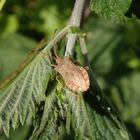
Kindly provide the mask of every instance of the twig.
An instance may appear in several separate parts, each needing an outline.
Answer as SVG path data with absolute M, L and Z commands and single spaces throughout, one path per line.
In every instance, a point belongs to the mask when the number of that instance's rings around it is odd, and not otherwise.
M 86 55 L 87 53 L 87 51 L 85 39 L 84 37 L 79 37 L 79 41 L 82 53 L 82 54 Z
M 81 49 L 83 55 L 84 61 L 84 66 L 89 66 L 89 63 L 88 58 L 86 45 L 85 38 L 84 37 L 80 37 L 79 35 L 79 41 Z
M 72 14 L 71 18 L 70 19 L 69 25 L 71 26 L 75 26 L 79 27 L 81 22 L 83 12 L 84 6 L 86 0 L 76 0 Z M 66 48 L 65 55 L 72 55 L 73 53 L 73 49 L 75 45 L 77 37 L 77 35 L 72 33 L 70 33 L 69 32 L 68 37 Z
M 46 45 L 43 51 L 46 51 L 47 49 L 47 51 L 51 49 L 63 36 L 67 34 L 70 27 L 71 26 L 67 26 L 61 30 L 49 43 L 49 44 Z

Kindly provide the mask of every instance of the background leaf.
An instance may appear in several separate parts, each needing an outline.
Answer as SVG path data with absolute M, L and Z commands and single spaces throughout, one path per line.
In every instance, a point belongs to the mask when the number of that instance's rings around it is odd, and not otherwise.
M 5 0 L 0 0 L 0 12 L 2 8 L 3 7 L 5 2 L 7 1 Z
M 89 58 L 92 69 L 100 86 L 103 91 L 105 96 L 109 97 L 109 99 L 115 106 L 118 110 L 126 124 L 128 128 L 132 133 L 135 140 L 139 139 L 139 125 L 140 127 L 139 118 L 139 104 L 140 100 L 139 95 L 139 87 L 138 85 L 140 69 L 139 48 L 139 42 L 140 36 L 138 35 L 140 28 L 139 20 L 133 19 L 133 22 L 130 22 L 124 26 L 122 26 L 115 24 L 107 23 L 103 20 L 97 19 L 96 21 L 94 20 L 89 21 L 87 26 L 85 26 L 86 30 L 91 30 L 87 36 Z M 137 31 L 136 29 L 137 26 Z
M 132 1 L 130 0 L 124 0 L 126 1 L 120 0 L 91 0 L 91 8 L 94 12 L 100 16 L 101 16 L 110 21 L 115 22 L 123 22 L 127 19 L 125 15 L 129 8 Z
M 0 55 L 0 79 L 2 79 L 4 78 L 17 69 L 18 65 L 24 60 L 31 51 L 37 44 L 35 43 L 37 42 L 32 39 L 30 39 L 20 34 L 14 33 L 6 36 L 4 36 L 0 38 L 0 50 L 1 48 Z M 8 56 L 10 57 L 7 57 Z
M 139 117 L 140 112 L 139 108 L 137 106 L 139 103 L 140 96 L 139 92 L 139 88 L 137 84 L 139 84 L 140 80 L 140 73 L 136 72 L 134 73 L 133 73 L 127 77 L 124 77 L 121 79 L 120 80 L 116 86 L 111 88 L 112 96 L 112 98 L 114 102 L 118 108 L 121 114 L 122 114 L 125 121 L 133 123 L 138 128 L 140 128 L 140 115 Z M 122 94 L 123 93 L 125 94 Z

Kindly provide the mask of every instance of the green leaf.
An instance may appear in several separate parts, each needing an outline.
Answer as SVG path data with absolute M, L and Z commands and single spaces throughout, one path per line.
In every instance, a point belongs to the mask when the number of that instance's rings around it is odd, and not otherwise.
M 2 129 L 8 137 L 9 133 L 10 126 L 11 124 L 14 129 L 19 126 L 17 125 L 20 123 L 23 125 L 27 119 L 35 116 L 36 106 L 36 105 L 40 104 L 41 101 L 45 101 L 46 94 L 45 96 L 45 94 L 48 84 L 49 81 L 53 79 L 54 73 L 51 66 L 51 62 L 49 58 L 50 54 L 50 50 L 51 48 L 54 44 L 54 40 L 58 41 L 66 34 L 69 27 L 66 27 L 56 35 L 52 41 L 45 47 L 44 48 L 44 44 L 43 44 L 37 48 L 37 52 L 39 49 L 43 49 L 35 58 L 34 54 L 29 56 L 29 59 L 23 63 L 21 67 L 23 69 L 19 69 L 12 75 L 3 83 L 1 83 L 0 88 L 1 88 L 0 93 L 0 129 Z M 51 90 L 51 87 L 49 87 L 48 92 L 50 88 Z
M 0 0 L 0 11 L 1 11 L 6 1 L 7 0 Z
M 25 125 L 21 127 L 21 126 L 17 129 L 16 130 L 12 129 L 11 128 L 10 137 L 4 136 L 6 135 L 1 135 L 0 138 L 0 140 L 26 140 L 29 132 L 31 128 L 31 123 L 29 126 L 29 121 L 27 125 L 26 123 Z
M 88 25 L 88 31 L 90 27 L 90 34 L 91 34 L 87 40 L 88 44 L 87 43 L 88 51 L 88 57 L 91 65 L 93 69 L 95 74 L 100 76 L 109 72 L 110 72 L 110 70 L 113 66 L 116 67 L 118 63 L 114 62 L 114 59 L 118 61 L 120 60 L 120 55 L 117 54 L 119 54 L 124 51 L 125 51 L 125 46 L 121 46 L 120 43 L 122 42 L 123 38 L 123 34 L 120 34 L 119 29 L 119 27 L 115 25 L 117 24 L 108 23 L 101 19 L 102 20 L 90 21 L 92 22 Z M 117 50 L 117 51 L 114 50 L 118 49 Z
M 54 109 L 51 116 L 50 121 L 49 119 L 48 123 L 45 128 L 44 131 L 40 136 L 38 140 L 58 140 L 59 135 L 58 134 L 58 126 L 57 122 L 58 118 L 58 113 L 56 108 L 54 108 Z
M 50 66 L 50 61 L 47 55 L 43 55 L 40 53 L 20 74 L 11 84 L 4 89 L 1 90 L 0 95 L 0 129 L 3 129 L 6 135 L 8 136 L 9 134 L 9 126 L 11 122 L 14 129 L 18 126 L 19 122 L 23 125 L 25 121 L 30 115 L 27 116 L 28 113 L 32 114 L 33 117 L 35 114 L 35 106 L 40 103 L 40 101 L 44 100 L 45 96 L 45 93 L 49 79 L 50 79 L 52 74 L 52 70 Z
M 12 33 L 14 34 L 11 34 L 4 36 L 0 38 L 0 79 L 2 79 L 4 78 L 14 71 L 17 67 L 27 56 L 32 49 L 36 46 L 37 46 L 36 42 L 31 39 L 28 38 L 22 35 L 17 33 Z
M 92 133 L 92 125 L 89 119 L 91 119 L 88 116 L 84 100 L 82 96 L 80 95 L 73 95 L 76 93 L 71 92 L 68 90 L 66 90 L 66 98 L 68 102 L 68 108 L 69 108 L 71 109 L 67 109 L 72 113 L 70 114 L 68 114 L 68 111 L 67 114 L 71 116 L 66 116 L 66 120 L 68 119 L 69 120 L 68 122 L 67 120 L 68 124 L 70 120 L 70 122 L 69 128 L 70 126 L 71 125 L 75 134 L 75 139 L 79 140 L 84 139 L 95 139 L 95 135 L 96 134 Z
M 34 140 L 38 139 L 39 136 L 46 128 L 47 123 L 51 123 L 53 120 L 53 114 L 54 116 L 56 113 L 54 114 L 54 110 L 56 109 L 55 102 L 56 104 L 56 84 L 52 85 L 51 85 L 49 89 L 48 90 L 48 91 L 45 102 L 43 114 L 41 120 L 42 121 L 38 124 L 35 123 L 35 127 L 32 135 L 30 139 L 30 140 Z M 50 133 L 46 133 L 46 135 L 45 133 L 46 137 L 50 135 Z M 50 129 L 52 128 L 48 128 L 49 129 L 46 131 L 50 131 L 52 133 Z M 36 120 L 35 120 L 36 122 L 38 121 Z
M 99 82 L 105 96 L 106 95 L 119 111 L 121 117 L 126 124 L 128 128 L 133 135 L 134 138 L 138 136 L 133 132 L 138 132 L 139 134 L 140 128 L 140 115 L 139 104 L 140 100 L 139 95 L 139 85 L 138 87 L 139 81 L 139 50 L 138 52 L 139 44 L 139 38 L 138 34 L 140 30 L 139 29 L 139 21 L 134 21 L 121 26 L 118 24 L 108 23 L 101 19 L 97 19 L 90 21 L 87 25 L 88 30 L 90 30 L 89 40 L 87 40 L 88 44 L 88 49 L 89 54 L 88 54 L 93 71 L 96 76 L 97 81 Z
M 114 22 L 125 22 L 126 18 L 125 14 L 129 8 L 132 0 L 124 0 L 126 1 L 120 0 L 91 0 L 91 9 L 100 16 L 103 17 L 108 20 Z
M 56 87 L 52 87 L 55 89 L 47 96 L 43 114 L 40 125 L 38 125 L 39 127 L 34 132 L 33 136 L 39 136 L 38 139 L 40 140 L 55 139 L 59 139 L 61 136 L 61 139 L 70 138 L 74 136 L 74 139 L 79 140 L 88 139 L 99 140 L 103 139 L 112 140 L 130 140 L 131 138 L 124 125 L 114 110 L 110 105 L 106 103 L 105 98 L 104 101 L 97 98 L 97 95 L 92 95 L 93 91 L 87 92 L 86 95 L 77 94 L 67 89 L 65 89 L 59 94 L 63 94 L 64 98 L 63 99 L 65 100 L 60 99 L 56 90 L 55 91 Z M 60 129 L 59 126 L 63 126 L 65 130 Z M 37 140 L 37 137 L 32 137 L 33 140 Z M 56 101 L 56 97 L 58 97 L 57 99 Z M 66 133 L 65 135 L 63 134 Z
M 119 111 L 122 115 L 125 121 L 134 124 L 138 128 L 140 128 L 140 120 L 139 122 L 140 114 L 139 116 L 140 112 L 139 106 L 140 98 L 139 90 L 140 76 L 140 72 L 133 72 L 133 73 L 126 77 L 121 78 L 116 85 L 111 88 L 111 96 L 115 104 L 118 108 Z
M 120 120 L 118 116 L 114 111 L 110 105 L 105 105 L 107 104 L 103 103 L 96 98 L 96 96 L 92 96 L 90 93 L 86 93 L 85 97 L 84 98 L 80 95 L 77 95 L 77 97 L 74 96 L 72 92 L 68 91 L 66 91 L 66 94 L 68 102 L 68 107 L 72 108 L 71 109 L 71 123 L 73 130 L 75 134 L 75 139 L 79 140 L 86 139 L 90 139 L 99 140 L 103 139 L 112 140 L 119 140 L 117 139 L 124 140 L 130 140 L 129 135 L 124 125 Z M 66 118 L 67 120 L 67 115 Z

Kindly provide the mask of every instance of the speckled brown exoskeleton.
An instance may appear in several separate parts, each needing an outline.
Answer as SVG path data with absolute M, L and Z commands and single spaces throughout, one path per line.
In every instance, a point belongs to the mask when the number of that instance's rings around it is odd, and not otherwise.
M 55 70 L 61 75 L 64 80 L 66 86 L 71 90 L 75 92 L 84 92 L 88 90 L 90 85 L 90 83 L 88 73 L 86 69 L 86 68 L 83 67 L 75 64 L 73 63 L 71 58 L 68 56 L 64 56 L 64 58 L 63 59 L 59 57 L 55 54 L 57 56 L 54 58 L 56 62 L 56 65 L 53 65 Z

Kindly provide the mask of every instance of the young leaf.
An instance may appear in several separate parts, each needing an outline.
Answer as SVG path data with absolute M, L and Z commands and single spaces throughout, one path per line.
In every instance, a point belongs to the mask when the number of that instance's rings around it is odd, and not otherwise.
M 104 18 L 113 22 L 124 22 L 126 19 L 125 13 L 126 13 L 130 6 L 132 0 L 124 0 L 126 1 L 120 0 L 91 0 L 91 9 L 100 16 L 104 17 Z
M 52 74 L 52 70 L 50 66 L 50 61 L 47 55 L 44 55 L 40 53 L 31 63 L 26 66 L 26 67 L 14 81 L 8 86 L 0 91 L 0 129 L 4 130 L 5 133 L 8 137 L 9 133 L 10 122 L 11 124 L 14 129 L 18 126 L 19 122 L 23 125 L 25 121 L 28 117 L 27 114 L 30 113 L 34 116 L 35 114 L 35 105 L 40 103 L 40 101 L 44 100 L 45 96 L 45 92 L 47 87 L 48 82 Z

